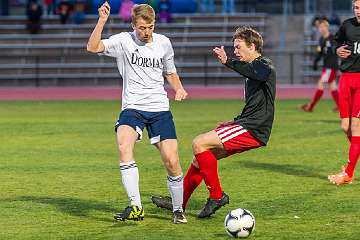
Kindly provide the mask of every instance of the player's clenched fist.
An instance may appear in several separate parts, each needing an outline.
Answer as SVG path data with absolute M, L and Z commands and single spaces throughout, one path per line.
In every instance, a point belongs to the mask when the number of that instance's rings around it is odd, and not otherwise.
M 351 51 L 347 49 L 348 46 L 346 45 L 344 45 L 340 47 L 336 50 L 336 52 L 339 57 L 344 59 L 351 55 Z
M 179 88 L 176 92 L 175 99 L 177 101 L 182 101 L 180 100 L 186 99 L 187 95 L 188 95 L 186 91 L 182 88 L 180 90 Z
M 108 2 L 106 0 L 103 5 L 98 9 L 99 15 L 99 19 L 105 22 L 106 22 L 110 14 L 110 6 Z

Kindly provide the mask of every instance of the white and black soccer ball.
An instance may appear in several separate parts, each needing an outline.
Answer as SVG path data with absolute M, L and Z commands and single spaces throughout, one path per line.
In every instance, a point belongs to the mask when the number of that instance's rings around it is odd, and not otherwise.
M 225 218 L 224 225 L 226 233 L 230 236 L 236 238 L 245 238 L 249 236 L 255 229 L 255 219 L 251 212 L 245 209 L 239 208 L 229 212 Z

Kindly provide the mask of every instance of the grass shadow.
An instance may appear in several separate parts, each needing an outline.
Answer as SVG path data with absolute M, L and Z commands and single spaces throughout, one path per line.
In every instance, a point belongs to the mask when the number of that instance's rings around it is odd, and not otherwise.
M 90 200 L 86 200 L 77 198 L 61 197 L 51 197 L 29 196 L 19 196 L 11 201 L 22 201 L 31 202 L 39 204 L 45 204 L 54 206 L 57 209 L 62 212 L 74 216 L 81 217 L 85 217 L 93 220 L 107 222 L 113 222 L 111 214 L 117 211 L 116 210 L 104 202 Z M 93 210 L 97 211 L 109 213 L 109 217 L 96 217 L 91 215 L 90 211 L 95 211 Z
M 325 176 L 311 170 L 307 169 L 302 165 L 296 165 L 284 164 L 286 165 L 271 163 L 255 162 L 245 162 L 243 161 L 239 164 L 246 168 L 257 169 L 265 170 L 268 171 L 281 173 L 287 175 L 303 177 L 316 178 L 323 180 L 327 180 L 327 176 Z
M 214 238 L 217 239 L 228 239 L 226 240 L 231 239 L 227 233 L 226 234 L 225 229 L 223 233 L 217 233 L 213 234 Z
M 315 120 L 303 120 L 302 122 L 315 123 L 319 123 L 323 124 L 321 123 L 330 124 L 339 124 L 339 127 L 341 122 L 340 119 L 336 120 L 324 119 L 317 119 Z
M 113 227 L 124 226 L 135 225 L 137 224 L 131 221 L 126 221 L 127 224 L 119 224 L 124 222 L 114 221 L 112 214 L 120 210 L 112 207 L 104 202 L 74 198 L 62 197 L 49 197 L 27 196 L 21 196 L 14 199 L 9 199 L 6 201 L 22 201 L 31 202 L 39 204 L 44 204 L 51 205 L 55 207 L 62 212 L 73 216 L 82 217 L 98 221 L 114 223 Z M 166 216 L 162 216 L 150 208 L 146 214 L 146 218 L 152 218 L 166 220 L 171 220 L 173 215 Z M 107 213 L 110 216 L 106 217 L 97 217 L 93 215 L 90 211 L 98 211 Z

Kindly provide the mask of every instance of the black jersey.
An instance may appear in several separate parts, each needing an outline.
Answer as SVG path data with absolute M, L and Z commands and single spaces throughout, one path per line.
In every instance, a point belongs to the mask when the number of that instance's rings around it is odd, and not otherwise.
M 235 118 L 234 121 L 239 124 L 251 133 L 255 137 L 263 143 L 267 144 L 271 132 L 274 116 L 274 105 L 276 89 L 276 73 L 274 67 L 270 59 L 268 59 L 261 56 L 250 63 L 245 62 L 233 59 L 228 59 L 225 65 L 246 77 L 245 90 L 245 105 L 240 115 Z
M 321 37 L 319 41 L 316 58 L 315 57 L 314 64 L 314 69 L 316 69 L 317 64 L 320 60 L 322 57 L 323 61 L 323 67 L 326 68 L 336 69 L 339 67 L 338 62 L 338 58 L 336 52 L 336 48 L 337 44 L 332 34 L 330 34 L 327 38 Z
M 342 60 L 340 68 L 341 72 L 360 72 L 360 25 L 355 17 L 346 20 L 343 22 L 335 36 L 335 40 L 337 44 L 337 48 L 343 45 L 348 45 L 348 49 L 351 51 L 351 55 L 347 58 Z

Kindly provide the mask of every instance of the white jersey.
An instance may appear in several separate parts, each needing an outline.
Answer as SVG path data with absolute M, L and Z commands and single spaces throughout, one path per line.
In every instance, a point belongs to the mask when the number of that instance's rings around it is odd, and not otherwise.
M 163 73 L 167 74 L 176 73 L 176 68 L 174 62 L 174 52 L 170 40 L 164 35 L 153 33 L 153 41 L 149 43 L 141 42 L 136 36 L 135 32 L 125 32 L 111 36 L 109 39 L 101 40 L 106 48 L 102 54 L 116 58 L 119 72 L 123 79 L 122 110 L 127 109 L 133 109 L 152 112 L 165 111 L 169 111 L 169 101 L 164 86 L 164 80 Z

